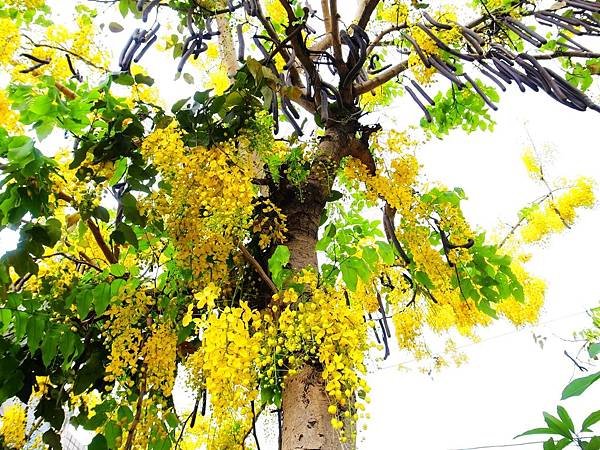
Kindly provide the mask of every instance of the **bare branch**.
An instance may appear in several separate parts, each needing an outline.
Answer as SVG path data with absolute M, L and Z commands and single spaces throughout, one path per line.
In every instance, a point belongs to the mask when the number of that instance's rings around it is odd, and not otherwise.
M 359 96 L 364 94 L 380 86 L 393 78 L 404 71 L 408 68 L 408 61 L 404 61 L 397 64 L 371 78 L 367 81 L 362 83 L 356 84 L 354 87 L 354 92 L 355 96 Z
M 359 6 L 359 10 L 355 21 L 359 27 L 365 30 L 370 20 L 371 16 L 373 12 L 381 0 L 363 0 Z
M 334 56 L 339 65 L 342 61 L 342 53 L 339 30 L 339 18 L 337 8 L 337 0 L 329 0 L 330 8 L 330 29 L 332 40 L 332 44 Z
M 393 32 L 401 30 L 407 28 L 407 24 L 403 24 L 401 25 L 397 25 L 391 26 L 387 28 L 382 31 L 374 38 L 370 44 L 367 49 L 367 54 L 370 54 L 376 46 L 378 46 L 384 37 Z

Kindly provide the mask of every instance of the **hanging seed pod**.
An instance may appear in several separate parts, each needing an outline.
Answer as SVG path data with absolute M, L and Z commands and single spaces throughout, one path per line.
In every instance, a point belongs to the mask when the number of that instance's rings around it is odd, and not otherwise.
M 424 90 L 415 80 L 411 79 L 410 81 L 415 88 L 432 106 L 435 106 L 435 102 Z
M 238 24 L 236 28 L 237 37 L 238 43 L 238 52 L 237 57 L 238 61 L 242 62 L 245 58 L 245 43 L 243 33 L 243 26 L 242 24 Z
M 139 12 L 141 12 L 143 10 L 145 2 L 145 0 L 138 0 L 136 4 L 136 7 Z
M 435 42 L 438 47 L 447 52 L 461 59 L 468 61 L 474 61 L 475 59 L 473 56 L 466 54 L 461 53 L 453 49 L 447 45 L 436 36 L 429 28 L 422 24 L 416 25 L 422 30 Z
M 147 22 L 150 12 L 158 5 L 160 0 L 152 0 L 149 5 L 145 8 L 142 14 L 142 20 L 145 24 Z
M 460 91 L 465 86 L 463 82 L 451 71 L 451 69 L 446 66 L 444 62 L 440 60 L 434 55 L 429 57 L 430 64 L 437 69 L 440 74 L 447 78 L 457 86 Z
M 571 38 L 567 35 L 562 32 L 559 32 L 558 35 L 563 38 L 567 41 L 574 45 L 579 50 L 587 52 L 590 52 L 590 50 L 580 44 Z
M 480 60 L 479 64 L 493 74 L 497 76 L 505 82 L 509 84 L 511 84 L 513 80 L 511 76 L 509 76 L 495 68 L 489 65 L 485 62 Z
M 518 28 L 520 30 L 524 33 L 530 36 L 534 39 L 539 42 L 538 47 L 547 43 L 546 38 L 537 33 L 522 23 L 516 20 L 509 16 L 506 16 L 504 20 L 505 24 L 509 23 L 513 26 L 513 30 Z
M 289 100 L 282 98 L 282 111 L 294 129 L 298 136 L 303 136 L 303 132 L 292 112 L 289 108 L 290 104 Z
M 423 16 L 429 23 L 437 28 L 445 30 L 451 30 L 452 26 L 448 24 L 441 23 L 432 18 L 426 11 L 423 11 L 422 14 Z
M 576 8 L 581 9 L 592 12 L 600 12 L 600 6 L 598 3 L 580 0 L 566 0 L 566 4 L 569 6 Z
M 153 36 L 141 50 L 133 60 L 136 63 L 138 63 L 151 46 L 156 42 L 157 38 L 156 34 L 155 36 Z
M 485 69 L 479 68 L 480 72 L 485 76 L 494 82 L 501 90 L 505 92 L 506 88 L 502 82 L 497 78 Z
M 427 58 L 422 50 L 414 39 L 409 35 L 404 35 L 404 36 L 411 44 L 417 53 L 417 54 L 427 69 L 431 67 L 431 65 L 428 58 Z
M 432 119 L 431 115 L 425 106 L 419 99 L 409 86 L 404 86 L 405 89 L 420 108 L 423 112 L 427 121 L 427 122 L 431 123 Z
M 474 89 L 477 93 L 492 110 L 497 111 L 498 107 L 493 103 L 485 93 L 469 75 L 465 73 L 464 75 L 463 75 L 468 82 L 472 85 Z

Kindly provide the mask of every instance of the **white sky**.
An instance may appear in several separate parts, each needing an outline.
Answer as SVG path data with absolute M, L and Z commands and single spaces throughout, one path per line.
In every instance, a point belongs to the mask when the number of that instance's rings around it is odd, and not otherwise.
M 536 436 L 513 441 L 514 436 L 530 428 L 543 425 L 542 411 L 554 412 L 563 388 L 574 374 L 573 364 L 562 354 L 565 349 L 575 356 L 579 346 L 562 340 L 571 338 L 573 332 L 591 325 L 583 310 L 599 305 L 600 290 L 596 284 L 598 273 L 600 210 L 585 211 L 573 228 L 533 251 L 534 256 L 529 268 L 548 283 L 547 299 L 539 326 L 519 330 L 500 322 L 481 332 L 482 342 L 464 347 L 470 362 L 457 369 L 447 369 L 430 377 L 419 372 L 410 355 L 396 351 L 368 376 L 372 388 L 368 429 L 360 435 L 359 450 L 400 449 L 446 450 L 540 440 Z M 522 149 L 530 145 L 527 130 L 538 148 L 551 147 L 555 163 L 544 168 L 549 177 L 588 175 L 600 182 L 599 114 L 594 112 L 581 113 L 563 107 L 542 93 L 520 93 L 514 85 L 502 97 L 499 111 L 493 115 L 498 124 L 494 133 L 453 133 L 442 141 L 432 141 L 417 152 L 429 179 L 442 181 L 450 187 L 462 186 L 470 198 L 463 205 L 471 222 L 492 230 L 500 221 L 513 224 L 516 220 L 516 210 L 545 192 L 527 177 L 520 160 Z M 596 383 L 584 396 L 562 402 L 578 423 L 600 404 L 600 384 Z M 394 119 L 398 130 L 415 123 L 421 114 L 413 102 L 401 100 L 396 107 L 386 108 L 384 122 Z M 168 86 L 174 71 L 174 64 L 162 70 L 159 61 L 152 61 L 150 74 Z M 180 82 L 169 93 L 176 99 L 191 92 L 190 87 Z M 136 23 L 128 21 L 126 31 L 114 37 L 118 49 Z M 271 442 L 260 442 L 263 449 L 276 448 L 275 436 L 269 432 Z M 546 344 L 543 349 L 533 340 L 533 333 L 544 336 Z M 3 236 L 0 247 L 8 247 L 10 238 Z M 405 371 L 396 370 L 397 363 L 403 363 Z M 540 444 L 517 448 L 542 448 Z

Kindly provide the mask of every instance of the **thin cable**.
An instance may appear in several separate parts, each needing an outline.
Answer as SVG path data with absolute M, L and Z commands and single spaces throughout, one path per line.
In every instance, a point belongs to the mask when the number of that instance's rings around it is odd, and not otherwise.
M 494 336 L 475 342 L 468 343 L 460 346 L 455 347 L 458 349 L 461 349 L 480 344 L 493 340 L 515 334 L 520 333 L 526 330 L 526 328 L 523 328 L 512 331 Z M 587 314 L 589 311 L 588 309 L 563 316 L 540 323 L 536 324 L 536 326 L 543 326 L 552 323 L 570 318 L 583 314 Z M 407 361 L 401 362 L 391 365 L 381 367 L 376 369 L 373 373 L 376 373 L 382 370 L 392 369 L 396 369 L 401 366 L 421 361 L 417 359 L 412 359 Z
M 451 449 L 447 449 L 450 450 L 475 450 L 484 449 L 501 448 L 521 446 L 538 444 L 546 442 L 544 441 L 532 441 L 530 442 L 529 442 L 509 444 L 489 445 L 472 447 L 463 447 Z

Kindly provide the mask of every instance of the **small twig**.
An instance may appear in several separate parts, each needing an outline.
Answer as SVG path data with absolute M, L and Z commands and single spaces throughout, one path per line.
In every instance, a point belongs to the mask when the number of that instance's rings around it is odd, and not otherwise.
M 123 450 L 132 450 L 133 442 L 135 435 L 136 428 L 140 421 L 142 412 L 143 402 L 143 398 L 146 392 L 146 378 L 144 373 L 140 389 L 138 396 L 136 407 L 136 413 L 134 418 L 130 425 L 126 442 Z
M 239 242 L 238 247 L 247 261 L 256 271 L 263 280 L 269 287 L 273 293 L 277 293 L 278 289 L 271 279 L 267 274 L 262 267 L 250 253 L 245 246 Z

